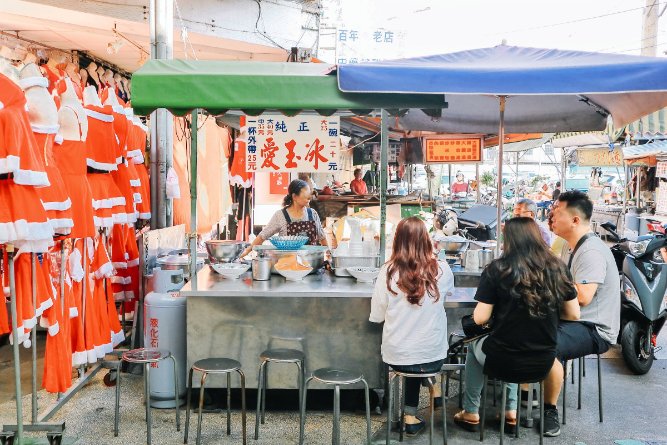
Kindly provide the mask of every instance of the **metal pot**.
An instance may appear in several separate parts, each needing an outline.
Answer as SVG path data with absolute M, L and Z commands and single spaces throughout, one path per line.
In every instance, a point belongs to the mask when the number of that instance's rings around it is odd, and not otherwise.
M 234 261 L 243 251 L 249 244 L 245 241 L 227 240 L 210 240 L 204 242 L 211 262 L 222 263 L 226 263 Z
M 252 260 L 252 276 L 253 280 L 262 281 L 270 280 L 271 276 L 272 263 L 272 259 L 268 257 L 257 257 Z
M 482 249 L 483 250 L 478 250 L 479 260 L 479 267 L 482 268 L 486 267 L 489 264 L 495 259 L 495 252 L 494 250 Z
M 469 241 L 450 241 L 442 240 L 440 241 L 433 241 L 434 246 L 436 250 L 441 251 L 439 250 L 444 250 L 448 254 L 456 254 L 466 250 L 469 244 Z
M 307 245 L 298 250 L 278 250 L 273 246 L 263 245 L 259 246 L 255 246 L 254 249 L 260 257 L 270 258 L 271 262 L 272 273 L 278 273 L 274 268 L 275 264 L 283 257 L 298 254 L 300 258 L 306 261 L 313 269 L 310 274 L 314 273 L 324 265 L 325 254 L 328 248 L 325 246 L 313 246 Z
M 161 257 L 158 257 L 156 261 L 159 267 L 164 270 L 180 270 L 183 272 L 185 279 L 189 279 L 190 275 L 190 255 L 187 253 L 180 253 L 176 251 Z M 197 264 L 196 269 L 197 273 L 204 265 L 204 259 L 198 256 L 196 262 Z

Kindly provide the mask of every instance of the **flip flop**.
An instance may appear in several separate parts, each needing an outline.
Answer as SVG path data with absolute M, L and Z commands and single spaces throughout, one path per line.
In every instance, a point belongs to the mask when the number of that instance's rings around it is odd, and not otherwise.
M 475 432 L 479 431 L 479 426 L 480 422 L 479 420 L 475 421 L 468 420 L 464 418 L 465 411 L 460 411 L 454 415 L 454 423 L 464 429 L 471 432 Z

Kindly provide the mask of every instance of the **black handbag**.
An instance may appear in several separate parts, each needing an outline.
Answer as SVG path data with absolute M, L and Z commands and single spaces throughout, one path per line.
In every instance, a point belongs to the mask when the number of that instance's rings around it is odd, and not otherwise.
M 475 323 L 474 319 L 472 314 L 461 317 L 461 322 L 462 328 L 466 336 L 466 340 L 481 337 L 487 335 L 492 332 L 492 328 L 491 321 L 483 325 L 479 325 Z

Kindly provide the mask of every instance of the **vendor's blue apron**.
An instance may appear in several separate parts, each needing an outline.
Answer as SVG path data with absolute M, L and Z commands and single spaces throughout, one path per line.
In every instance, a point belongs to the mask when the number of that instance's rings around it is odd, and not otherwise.
M 313 216 L 313 210 L 310 208 L 306 208 L 308 219 L 307 221 L 292 221 L 286 209 L 282 210 L 284 217 L 287 222 L 287 235 L 292 236 L 301 235 L 308 236 L 309 240 L 306 244 L 313 245 L 318 245 L 319 243 L 318 228 Z

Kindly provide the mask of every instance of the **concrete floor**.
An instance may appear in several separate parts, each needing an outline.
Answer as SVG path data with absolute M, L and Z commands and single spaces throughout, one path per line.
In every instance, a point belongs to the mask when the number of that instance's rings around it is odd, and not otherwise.
M 626 444 L 617 440 L 640 440 L 626 445 L 667 444 L 667 432 L 664 428 L 664 414 L 667 410 L 667 399 L 663 395 L 667 385 L 667 360 L 657 360 L 649 374 L 642 376 L 631 375 L 620 358 L 609 358 L 602 361 L 603 369 L 605 422 L 598 423 L 597 401 L 596 366 L 594 359 L 587 359 L 588 376 L 584 378 L 582 410 L 576 410 L 576 388 L 569 385 L 568 420 L 559 438 L 545 438 L 545 443 L 552 445 L 576 444 L 595 445 Z M 122 375 L 121 428 L 119 437 L 113 438 L 113 416 L 114 388 L 106 387 L 102 381 L 105 372 L 101 371 L 51 420 L 58 422 L 65 421 L 67 443 L 104 445 L 145 443 L 145 427 L 141 377 L 128 374 Z M 255 415 L 252 409 L 247 418 L 249 443 L 266 444 L 290 444 L 298 442 L 298 415 L 296 411 L 267 411 L 266 425 L 262 426 L 259 442 L 252 441 Z M 202 430 L 202 444 L 241 443 L 239 410 L 234 410 L 232 417 L 232 433 L 230 437 L 225 436 L 225 417 L 223 413 L 205 413 Z M 175 429 L 175 414 L 173 410 L 153 410 L 153 443 L 167 445 L 183 443 L 183 426 L 180 433 Z M 306 429 L 306 444 L 325 444 L 331 442 L 331 412 L 321 406 L 309 411 Z M 343 411 L 341 419 L 341 444 L 364 444 L 365 420 L 362 414 L 352 411 Z M 452 387 L 452 400 L 448 403 L 447 416 L 449 444 L 478 444 L 478 435 L 461 430 L 452 422 L 452 416 L 457 411 L 456 382 Z M 372 415 L 373 444 L 384 444 L 384 415 Z M 487 443 L 497 443 L 498 429 L 493 420 L 498 410 L 490 406 L 488 410 Z M 508 442 L 519 445 L 539 443 L 537 431 L 521 428 L 521 439 L 508 438 Z M 0 423 L 13 423 L 14 407 L 13 400 L 0 404 Z M 428 443 L 428 434 L 426 430 L 418 436 L 404 439 L 405 444 L 423 445 Z M 441 412 L 436 412 L 435 444 L 442 444 Z M 30 395 L 24 397 L 26 420 L 30 412 Z M 196 429 L 194 416 L 190 431 L 190 442 L 194 443 Z M 424 390 L 421 405 L 426 416 L 426 395 Z M 391 444 L 398 443 L 398 435 L 393 433 Z M 181 410 L 181 423 L 185 421 L 185 412 Z M 250 408 L 255 407 L 252 398 L 248 403 Z M 44 437 L 38 434 L 30 434 L 34 437 Z

